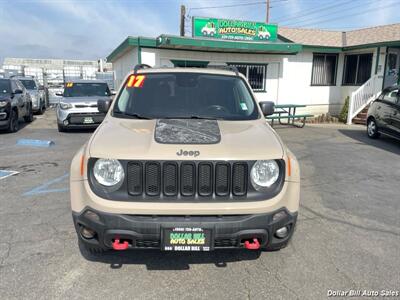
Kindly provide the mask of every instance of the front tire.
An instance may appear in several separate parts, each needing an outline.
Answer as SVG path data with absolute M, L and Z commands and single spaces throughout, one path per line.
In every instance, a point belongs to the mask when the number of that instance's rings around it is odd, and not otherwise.
M 367 133 L 368 137 L 372 139 L 375 139 L 379 138 L 380 134 L 378 130 L 378 125 L 377 127 L 376 120 L 374 118 L 370 118 L 367 123 Z
M 9 126 L 7 130 L 8 132 L 13 133 L 18 131 L 19 129 L 19 121 L 17 112 L 14 110 L 12 110 L 10 116 Z
M 27 123 L 31 123 L 33 120 L 33 113 L 32 106 L 29 107 L 28 115 L 24 116 L 24 121 Z
M 40 102 L 40 108 L 37 113 L 40 115 L 42 115 L 44 112 L 45 108 L 45 104 L 41 101 Z
M 67 128 L 62 125 L 58 124 L 57 123 L 58 129 L 58 131 L 61 132 L 67 132 L 68 131 Z

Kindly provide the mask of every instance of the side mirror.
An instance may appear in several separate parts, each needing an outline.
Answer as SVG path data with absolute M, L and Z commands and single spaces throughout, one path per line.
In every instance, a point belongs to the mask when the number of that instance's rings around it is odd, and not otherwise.
M 17 94 L 21 94 L 24 92 L 20 89 L 17 89 L 12 93 L 16 95 Z
M 268 116 L 274 114 L 275 105 L 274 102 L 268 101 L 261 101 L 263 102 L 259 102 L 260 107 L 264 115 L 264 116 Z
M 111 105 L 111 100 L 98 100 L 97 104 L 98 108 L 98 111 L 102 113 L 107 113 Z
M 54 94 L 57 96 L 63 96 L 63 93 L 58 92 Z

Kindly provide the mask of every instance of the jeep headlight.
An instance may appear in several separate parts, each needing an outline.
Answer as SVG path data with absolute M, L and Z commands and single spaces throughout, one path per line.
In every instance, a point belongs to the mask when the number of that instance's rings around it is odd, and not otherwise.
M 64 110 L 71 109 L 73 107 L 71 103 L 59 102 L 60 108 Z
M 8 101 L 0 101 L 0 108 L 5 107 L 8 103 Z
M 118 189 L 122 184 L 125 176 L 124 172 L 123 167 L 119 161 L 115 159 L 98 159 L 95 163 L 93 169 L 93 174 L 98 183 L 103 186 L 108 187 L 112 187 Z
M 251 170 L 250 176 L 251 178 L 251 182 L 254 188 L 258 191 L 264 191 L 269 188 L 278 180 L 279 176 L 279 166 L 275 160 L 258 160 L 253 166 Z

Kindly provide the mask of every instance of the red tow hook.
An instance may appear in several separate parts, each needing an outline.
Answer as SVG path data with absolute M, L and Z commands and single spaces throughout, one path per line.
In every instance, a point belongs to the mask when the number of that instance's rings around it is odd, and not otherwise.
M 125 241 L 122 243 L 121 244 L 119 239 L 115 239 L 113 243 L 112 244 L 113 249 L 116 250 L 126 250 L 128 248 L 129 244 L 127 241 Z
M 250 241 L 246 240 L 244 244 L 246 249 L 251 250 L 256 250 L 260 248 L 260 244 L 257 238 L 254 238 L 252 244 Z

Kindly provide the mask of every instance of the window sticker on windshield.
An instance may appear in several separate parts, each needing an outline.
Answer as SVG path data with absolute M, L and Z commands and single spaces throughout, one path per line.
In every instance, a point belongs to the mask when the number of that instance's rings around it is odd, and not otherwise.
M 128 88 L 132 88 L 132 87 L 136 88 L 140 88 L 142 87 L 144 83 L 145 77 L 144 75 L 131 75 L 128 80 L 126 85 Z
M 246 103 L 242 102 L 240 104 L 242 110 L 248 110 Z
M 66 87 L 70 88 L 71 86 L 72 88 L 73 84 L 72 82 L 68 82 L 66 85 Z

